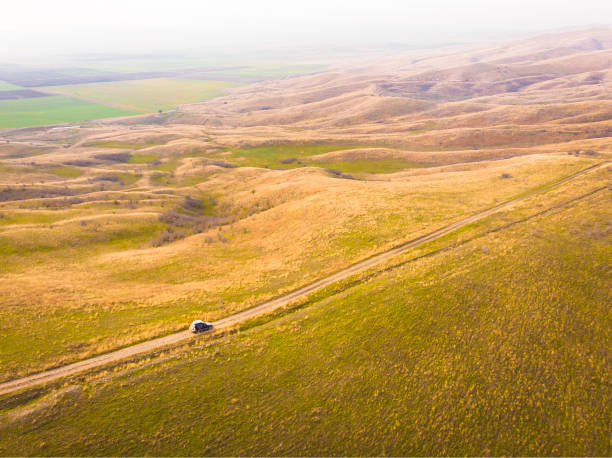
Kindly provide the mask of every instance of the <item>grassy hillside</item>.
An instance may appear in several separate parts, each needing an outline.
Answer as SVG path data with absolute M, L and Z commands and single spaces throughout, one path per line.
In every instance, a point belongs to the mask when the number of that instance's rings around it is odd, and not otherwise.
M 229 62 L 213 68 L 188 58 L 98 56 L 82 62 L 127 71 L 164 71 L 163 78 L 57 87 L 69 95 L 0 103 L 0 123 L 76 121 L 80 128 L 0 130 L 0 383 L 32 374 L 179 331 L 196 318 L 214 322 L 300 288 L 404 243 L 494 207 L 497 212 L 427 243 L 406 251 L 377 265 L 273 311 L 177 344 L 0 396 L 0 455 L 227 455 L 610 456 L 612 349 L 611 295 L 612 229 L 611 198 L 612 104 L 606 85 L 612 74 L 612 29 L 570 32 L 477 49 L 417 51 L 334 63 L 333 71 L 281 78 L 314 69 L 308 66 L 282 67 Z M 104 71 L 39 68 L 10 81 L 50 80 L 38 86 L 101 80 Z M 149 114 L 82 124 L 81 119 L 128 113 L 111 105 Z M 211 98 L 170 113 L 156 113 L 183 103 Z M 254 82 L 258 83 L 230 90 L 227 81 Z
M 44 180 L 45 187 L 8 188 L 0 208 L 0 259 L 5 268 L 2 273 L 0 317 L 4 323 L 0 378 L 29 373 L 184 328 L 195 317 L 214 320 L 305 284 L 391 246 L 586 167 L 592 160 L 565 156 L 519 159 L 490 164 L 478 164 L 462 174 L 441 172 L 401 178 L 393 182 L 349 180 L 312 169 L 279 171 L 248 169 L 202 168 L 201 159 L 186 158 L 159 165 L 126 158 L 127 163 L 106 164 L 104 173 L 93 167 L 15 167 L 8 169 L 17 183 Z M 202 214 L 184 205 L 186 196 L 203 201 Z M 45 331 L 27 325 L 45 315 Z M 157 184 L 156 173 L 168 178 L 170 184 Z M 99 153 L 88 157 L 116 157 Z
M 95 119 L 134 115 L 136 112 L 86 102 L 69 97 L 59 96 L 51 96 L 47 97 L 41 97 L 12 100 L 0 100 L 0 129 L 76 122 Z
M 224 90 L 239 85 L 235 83 L 226 81 L 206 81 L 163 78 L 81 84 L 76 85 L 54 86 L 40 89 L 56 93 L 119 107 L 138 112 L 155 112 L 159 110 L 166 110 L 175 109 L 180 104 L 199 102 L 226 94 Z
M 17 410 L 3 416 L 1 454 L 195 455 L 610 455 L 609 433 L 611 393 L 609 386 L 611 359 L 609 273 L 607 267 L 610 260 L 609 191 L 597 188 L 601 176 L 530 200 L 523 205 L 396 260 L 384 270 L 320 293 L 296 312 L 227 339 L 202 338 L 200 343 L 153 366 L 136 367 L 114 376 L 92 380 L 29 413 Z

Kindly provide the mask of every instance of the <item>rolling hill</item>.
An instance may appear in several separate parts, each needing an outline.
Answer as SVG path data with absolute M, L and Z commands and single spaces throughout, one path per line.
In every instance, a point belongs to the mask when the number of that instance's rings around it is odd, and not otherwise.
M 517 197 L 511 206 L 315 292 L 280 309 L 212 333 L 42 385 L 0 396 L 0 454 L 26 455 L 609 455 L 611 348 L 610 293 L 612 106 L 612 29 L 596 29 L 560 33 L 482 47 L 450 47 L 344 61 L 327 70 L 235 87 L 229 95 L 179 107 L 176 112 L 86 122 L 81 125 L 0 130 L 0 383 L 186 329 L 193 318 L 214 321 L 302 287 L 391 248 Z M 586 169 L 593 171 L 568 182 L 563 179 Z

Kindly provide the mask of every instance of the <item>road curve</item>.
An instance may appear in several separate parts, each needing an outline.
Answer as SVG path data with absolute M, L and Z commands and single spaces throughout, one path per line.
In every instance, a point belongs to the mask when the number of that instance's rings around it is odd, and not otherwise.
M 609 160 L 582 170 L 550 184 L 494 206 L 488 209 L 457 221 L 434 231 L 403 243 L 389 250 L 361 261 L 329 276 L 279 297 L 265 302 L 259 305 L 213 322 L 214 329 L 221 330 L 252 318 L 272 311 L 335 282 L 367 269 L 422 244 L 439 238 L 455 230 L 491 215 L 518 202 L 534 195 L 540 194 L 609 164 Z M 193 337 L 191 331 L 182 331 L 173 334 L 147 341 L 118 350 L 67 365 L 0 384 L 0 395 L 53 380 L 124 359 L 143 353 L 181 342 Z

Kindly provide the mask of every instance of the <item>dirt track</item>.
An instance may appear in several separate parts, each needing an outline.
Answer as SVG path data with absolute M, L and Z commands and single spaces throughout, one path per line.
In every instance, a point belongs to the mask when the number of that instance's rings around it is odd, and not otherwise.
M 272 311 L 308 294 L 349 276 L 367 269 L 422 244 L 439 238 L 457 229 L 493 214 L 531 196 L 542 193 L 559 186 L 571 180 L 605 166 L 610 163 L 607 161 L 582 170 L 546 186 L 507 201 L 424 235 L 401 244 L 389 250 L 359 262 L 327 277 L 254 307 L 219 320 L 213 323 L 215 329 L 221 330 L 259 315 Z M 0 395 L 46 382 L 109 363 L 118 361 L 142 353 L 154 350 L 186 340 L 194 336 L 190 331 L 182 331 L 164 337 L 158 338 L 65 366 L 0 384 Z

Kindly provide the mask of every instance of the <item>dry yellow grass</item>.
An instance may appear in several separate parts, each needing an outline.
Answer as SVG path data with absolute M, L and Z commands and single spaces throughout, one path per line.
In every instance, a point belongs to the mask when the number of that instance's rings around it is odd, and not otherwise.
M 587 166 L 593 159 L 563 155 L 543 155 L 464 165 L 459 172 L 448 168 L 430 169 L 428 174 L 400 173 L 365 181 L 334 178 L 314 167 L 282 171 L 249 168 L 223 169 L 213 166 L 197 167 L 198 158 L 185 158 L 173 174 L 178 183 L 190 175 L 207 177 L 197 185 L 157 187 L 137 182 L 132 187 L 78 194 L 88 200 L 57 211 L 52 222 L 37 223 L 28 221 L 41 213 L 36 199 L 5 203 L 0 211 L 9 214 L 20 207 L 21 223 L 6 225 L 0 233 L 6 267 L 1 288 L 2 312 L 8 318 L 19 312 L 20 319 L 6 329 L 15 343 L 36 339 L 36 333 L 23 332 L 24 323 L 46 315 L 46 320 L 57 324 L 46 349 L 36 348 L 36 361 L 22 351 L 4 356 L 3 369 L 22 374 L 182 328 L 194 316 L 213 320 L 309 282 L 395 244 Z M 157 248 L 149 244 L 160 227 L 157 215 L 179 204 L 184 195 L 212 195 L 232 208 L 258 211 L 228 226 L 217 228 Z M 73 180 L 73 186 L 88 186 L 88 175 Z M 151 167 L 146 164 L 120 164 L 112 167 Z M 80 329 L 88 323 L 94 323 L 95 333 Z M 77 320 L 78 333 L 70 329 L 69 320 Z M 43 200 L 62 203 L 65 196 Z M 508 179 L 500 178 L 504 172 L 512 176 Z

